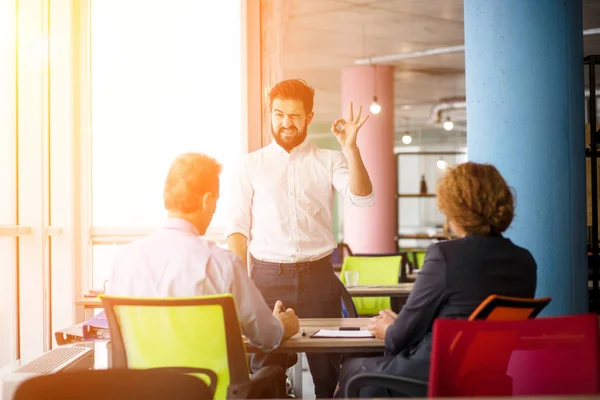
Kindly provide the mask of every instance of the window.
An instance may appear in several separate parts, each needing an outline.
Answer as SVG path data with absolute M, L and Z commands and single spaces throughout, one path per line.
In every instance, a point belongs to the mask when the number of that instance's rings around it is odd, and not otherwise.
M 13 5 L 3 0 L 0 3 L 0 59 L 0 95 L 0 267 L 0 320 L 0 367 L 8 364 L 16 359 L 17 351 L 16 332 L 17 334 L 16 296 L 17 280 L 16 239 L 13 235 L 19 230 L 16 226 L 17 220 L 16 200 L 17 196 L 16 175 L 16 159 L 15 155 L 16 143 L 16 91 L 16 64 L 15 60 L 16 48 L 16 13 Z
M 162 201 L 162 188 L 169 165 L 177 155 L 186 152 L 202 152 L 213 156 L 223 164 L 222 183 L 229 179 L 230 170 L 244 150 L 246 132 L 242 111 L 242 100 L 246 101 L 242 78 L 244 74 L 242 30 L 242 0 L 223 0 L 210 2 L 194 0 L 163 0 L 150 2 L 146 0 L 94 0 L 91 4 L 91 107 L 92 238 L 95 245 L 92 253 L 93 287 L 99 287 L 108 276 L 110 260 L 115 249 L 111 244 L 120 244 L 124 231 L 130 239 L 147 232 L 149 228 L 160 226 L 166 215 Z M 209 230 L 215 238 L 223 231 L 223 207 L 218 207 Z M 227 185 L 221 185 L 221 200 L 228 197 Z M 121 239 L 109 240 L 112 235 Z
M 242 53 L 242 28 L 247 29 L 247 3 L 241 0 L 227 0 L 210 3 L 192 0 L 162 1 L 119 0 L 64 0 L 33 2 L 17 10 L 18 0 L 0 0 L 0 149 L 0 303 L 0 368 L 18 358 L 28 360 L 53 346 L 53 332 L 83 320 L 83 313 L 73 303 L 95 281 L 102 283 L 117 245 L 144 234 L 163 221 L 161 186 L 169 163 L 180 152 L 203 151 L 222 161 L 226 180 L 232 163 L 239 157 L 243 146 L 249 147 L 246 131 L 250 118 L 241 106 L 252 96 L 247 86 L 248 61 Z M 220 209 L 210 229 L 215 236 L 222 231 L 223 215 Z M 255 30 L 259 30 L 259 2 L 252 2 Z M 101 268 L 90 269 L 90 255 Z M 224 186 L 221 196 L 225 199 L 228 190 Z

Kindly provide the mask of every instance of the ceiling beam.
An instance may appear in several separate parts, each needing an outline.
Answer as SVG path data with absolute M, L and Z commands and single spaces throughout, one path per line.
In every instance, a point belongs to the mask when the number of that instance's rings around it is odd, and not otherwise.
M 464 45 L 458 45 L 446 47 L 434 48 L 418 51 L 406 53 L 400 53 L 378 56 L 355 59 L 354 63 L 358 65 L 366 65 L 392 62 L 423 57 L 445 54 L 460 52 L 464 52 L 465 48 Z M 583 31 L 583 36 L 595 35 L 600 34 L 600 28 L 591 28 Z

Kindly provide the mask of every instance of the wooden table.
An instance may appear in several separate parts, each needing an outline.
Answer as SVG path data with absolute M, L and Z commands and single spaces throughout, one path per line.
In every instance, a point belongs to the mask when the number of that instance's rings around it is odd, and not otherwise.
M 353 297 L 408 297 L 414 287 L 414 283 L 397 283 L 399 284 L 379 285 L 359 286 L 351 287 L 347 287 L 349 294 Z
M 84 317 L 83 321 L 78 320 L 75 322 L 79 323 L 84 322 L 90 319 L 94 316 L 93 310 L 103 308 L 101 300 L 97 297 L 83 297 L 75 300 L 75 307 L 82 307 L 84 312 L 83 313 Z
M 333 353 L 351 353 L 376 351 L 383 351 L 384 345 L 383 340 L 372 338 L 311 338 L 311 335 L 320 329 L 337 329 L 341 326 L 347 326 L 358 327 L 365 330 L 370 319 L 366 318 L 300 318 L 300 325 L 301 331 L 297 334 L 286 341 L 278 348 L 272 351 L 280 353 L 320 352 Z M 82 323 L 56 332 L 59 334 L 64 334 L 69 336 L 68 341 L 72 341 L 83 340 Z M 96 308 L 101 307 L 101 303 L 99 299 L 91 298 L 77 300 L 76 304 L 80 306 Z M 259 350 L 246 341 L 247 353 L 253 353 Z M 304 337 L 301 333 L 303 329 L 305 333 Z
M 310 336 L 320 329 L 337 329 L 342 326 L 349 327 L 358 327 L 365 330 L 370 319 L 366 318 L 310 318 L 306 319 L 300 318 L 300 332 L 289 339 L 282 344 L 276 349 L 271 352 L 276 353 L 301 353 L 305 352 L 316 353 L 353 353 L 376 352 L 382 352 L 384 348 L 384 341 L 379 339 L 371 338 L 313 338 Z M 259 350 L 246 341 L 246 351 L 253 354 Z M 303 329 L 305 333 L 304 337 L 301 333 Z
M 399 284 L 381 285 L 346 287 L 351 297 L 390 297 L 395 301 L 400 301 L 407 298 L 414 286 L 414 283 L 397 283 Z M 93 317 L 93 310 L 103 308 L 100 298 L 95 297 L 83 297 L 76 300 L 74 305 L 77 307 L 83 307 L 84 311 L 84 321 L 75 321 L 78 323 L 86 321 Z M 399 311 L 399 306 L 394 307 Z
M 75 306 L 82 306 L 85 308 L 103 308 L 103 306 L 101 300 L 97 297 L 83 297 L 76 300 L 75 301 Z
M 361 286 L 351 287 L 346 287 L 351 296 L 362 297 L 401 297 L 408 296 L 414 287 L 414 283 L 397 283 L 399 284 Z M 75 300 L 75 306 L 82 307 L 87 310 L 103 308 L 100 298 L 94 297 L 83 297 Z

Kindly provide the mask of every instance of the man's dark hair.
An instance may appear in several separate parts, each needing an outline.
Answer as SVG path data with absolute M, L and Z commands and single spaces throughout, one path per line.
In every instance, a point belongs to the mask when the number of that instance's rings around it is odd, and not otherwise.
M 303 80 L 299 79 L 288 79 L 278 83 L 269 91 L 269 109 L 272 110 L 273 102 L 275 98 L 290 99 L 297 99 L 302 101 L 306 114 L 310 114 L 313 110 L 314 102 L 314 89 Z

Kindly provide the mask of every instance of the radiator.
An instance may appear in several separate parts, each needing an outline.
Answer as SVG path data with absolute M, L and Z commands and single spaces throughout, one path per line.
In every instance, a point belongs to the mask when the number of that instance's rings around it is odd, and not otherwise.
M 66 346 L 53 349 L 34 359 L 27 363 L 17 367 L 2 377 L 2 400 L 12 400 L 17 387 L 24 381 L 33 377 L 63 371 L 67 371 L 86 370 L 93 369 L 94 363 L 94 352 L 91 348 L 76 346 Z

